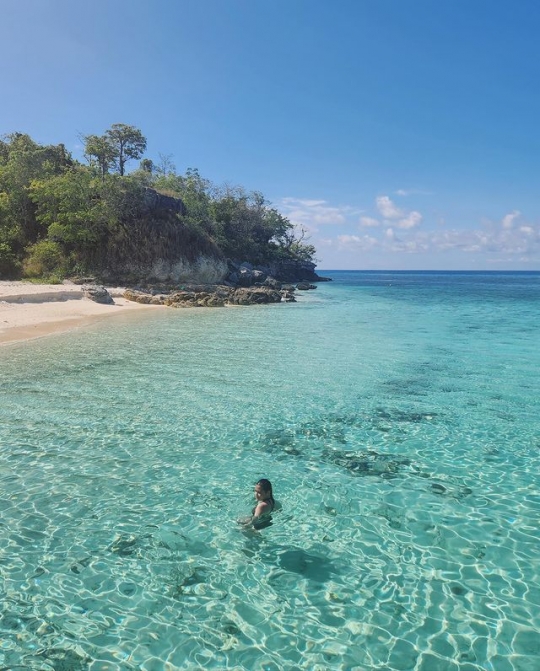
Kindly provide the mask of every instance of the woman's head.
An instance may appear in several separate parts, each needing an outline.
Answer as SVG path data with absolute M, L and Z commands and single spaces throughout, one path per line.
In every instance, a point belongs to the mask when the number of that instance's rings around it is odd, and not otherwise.
M 271 482 L 267 479 L 263 478 L 258 481 L 255 486 L 254 490 L 256 499 L 260 501 L 263 501 L 273 497 L 272 488 Z

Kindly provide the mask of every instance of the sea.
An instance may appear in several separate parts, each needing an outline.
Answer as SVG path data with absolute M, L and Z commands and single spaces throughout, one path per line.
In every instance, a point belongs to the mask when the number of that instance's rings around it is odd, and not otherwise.
M 117 316 L 71 332 L 0 347 L 0 670 L 54 671 L 165 671 L 211 669 L 246 671 L 539 671 L 540 660 L 540 272 L 403 272 L 321 271 L 333 280 L 298 294 L 298 302 L 264 306 L 157 310 Z M 270 478 L 280 507 L 266 528 L 255 530 L 237 524 L 254 506 L 253 486 L 261 477 Z

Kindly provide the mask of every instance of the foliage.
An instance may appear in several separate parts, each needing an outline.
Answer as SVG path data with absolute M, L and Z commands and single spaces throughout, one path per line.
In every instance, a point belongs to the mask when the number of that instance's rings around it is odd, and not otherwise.
M 90 165 L 97 166 L 102 177 L 106 175 L 114 164 L 116 159 L 116 154 L 115 149 L 111 144 L 109 140 L 106 136 L 89 135 L 84 137 L 85 145 L 85 155 Z
M 20 264 L 10 245 L 6 242 L 0 242 L 0 277 L 4 277 L 10 279 L 17 277 L 20 271 Z
M 84 137 L 88 166 L 74 161 L 63 145 L 39 145 L 26 134 L 16 133 L 0 138 L 0 277 L 17 277 L 22 273 L 28 277 L 62 277 L 70 273 L 97 273 L 135 263 L 152 263 L 158 259 L 174 260 L 180 258 L 195 260 L 201 255 L 264 264 L 282 260 L 312 261 L 316 250 L 304 242 L 305 232 L 298 234 L 289 220 L 272 207 L 259 192 L 247 192 L 241 187 L 218 187 L 191 168 L 178 175 L 170 156 L 160 154 L 158 163 L 143 158 L 137 170 L 125 175 L 125 162 L 142 157 L 147 141 L 138 129 L 124 124 L 114 124 L 103 136 L 89 135 Z M 149 205 L 156 197 L 156 193 L 181 198 L 186 210 L 181 213 Z
M 174 194 L 182 199 L 188 210 L 188 220 L 212 236 L 226 257 L 240 261 L 247 260 L 253 263 L 267 263 L 286 259 L 302 261 L 311 261 L 315 254 L 315 247 L 304 242 L 305 234 L 303 230 L 298 237 L 295 228 L 288 219 L 272 208 L 260 192 L 247 192 L 241 187 L 217 187 L 199 174 L 198 170 L 189 168 L 183 176 L 172 173 L 156 175 L 153 185 L 164 192 Z
M 74 162 L 63 145 L 39 146 L 27 134 L 15 133 L 0 139 L 0 241 L 9 243 L 12 252 L 17 258 L 21 258 L 27 246 L 36 241 L 43 232 L 40 228 L 35 216 L 35 208 L 28 192 L 28 186 L 33 179 L 38 178 L 46 179 L 70 169 Z
M 33 278 L 47 278 L 52 275 L 62 273 L 64 262 L 64 256 L 61 248 L 59 244 L 50 240 L 41 240 L 28 248 L 28 254 L 25 259 L 23 265 L 23 270 L 26 277 Z
M 120 176 L 125 175 L 125 163 L 131 159 L 139 159 L 143 155 L 147 145 L 146 139 L 138 128 L 124 124 L 114 124 L 102 136 L 92 135 L 82 136 L 85 143 L 85 153 L 91 165 L 97 165 L 103 178 L 112 166 L 116 167 Z

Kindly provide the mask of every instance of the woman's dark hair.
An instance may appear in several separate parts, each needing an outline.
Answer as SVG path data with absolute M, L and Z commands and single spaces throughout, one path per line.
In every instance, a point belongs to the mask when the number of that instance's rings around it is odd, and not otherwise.
M 265 492 L 269 492 L 270 496 L 273 502 L 274 501 L 271 482 L 267 479 L 265 478 L 261 478 L 256 484 L 261 486 L 261 487 Z

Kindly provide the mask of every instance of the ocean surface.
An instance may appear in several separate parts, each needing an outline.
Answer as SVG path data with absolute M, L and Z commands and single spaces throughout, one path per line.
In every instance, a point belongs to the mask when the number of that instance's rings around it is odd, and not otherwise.
M 293 670 L 538 671 L 540 655 L 540 273 L 331 272 L 332 281 L 300 295 L 297 303 L 220 309 L 164 310 L 118 317 L 72 332 L 0 348 L 0 669 L 54 671 Z M 236 521 L 253 507 L 253 484 L 261 477 L 270 478 L 282 508 L 263 531 L 243 530 Z

